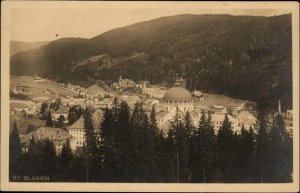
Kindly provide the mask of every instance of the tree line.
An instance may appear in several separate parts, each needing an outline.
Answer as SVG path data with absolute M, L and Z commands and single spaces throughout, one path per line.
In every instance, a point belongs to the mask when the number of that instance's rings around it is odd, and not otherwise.
M 84 123 L 85 129 L 85 143 L 80 151 L 72 152 L 69 141 L 64 144 L 60 154 L 56 154 L 52 140 L 36 141 L 31 137 L 29 150 L 23 154 L 16 123 L 10 136 L 9 154 L 10 164 L 10 181 L 16 175 L 43 175 L 50 176 L 51 181 L 90 182 L 160 182 L 171 183 L 175 182 L 182 183 L 269 183 L 292 182 L 292 146 L 292 136 L 285 127 L 283 117 L 279 114 L 274 117 L 272 123 L 268 123 L 265 119 L 266 115 L 263 111 L 259 112 L 257 125 L 248 129 L 242 127 L 241 132 L 237 133 L 233 129 L 227 115 L 225 115 L 223 123 L 218 132 L 214 130 L 211 114 L 201 112 L 199 124 L 196 128 L 192 123 L 192 119 L 189 113 L 184 114 L 177 109 L 176 114 L 171 122 L 169 131 L 166 135 L 158 126 L 154 107 L 149 115 L 144 111 L 142 103 L 136 103 L 131 113 L 127 103 L 114 101 L 113 108 L 104 110 L 104 116 L 100 128 L 93 128 L 91 113 L 87 107 L 82 113 L 85 119 Z

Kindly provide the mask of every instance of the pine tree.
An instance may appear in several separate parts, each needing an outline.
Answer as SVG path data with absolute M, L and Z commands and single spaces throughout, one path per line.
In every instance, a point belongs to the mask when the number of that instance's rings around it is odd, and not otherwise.
M 126 159 L 127 161 L 129 158 L 128 150 L 129 152 L 128 137 L 130 133 L 129 131 L 128 133 L 130 116 L 129 108 L 128 104 L 124 101 L 120 103 L 119 109 L 117 105 L 113 107 L 112 111 L 114 117 L 117 113 L 116 125 L 114 131 L 114 149 L 115 153 L 114 157 L 117 164 L 115 178 L 118 181 L 126 181 L 127 176 L 128 176 Z
M 76 121 L 77 121 L 79 117 L 77 116 L 76 112 L 72 112 L 74 111 L 70 112 L 69 111 L 68 117 L 69 125 L 71 125 Z
M 173 155 L 175 154 L 176 172 L 176 182 L 186 182 L 189 180 L 190 176 L 190 171 L 188 167 L 189 159 L 189 133 L 185 125 L 183 118 L 180 112 L 178 106 L 176 109 L 176 113 L 170 125 L 171 125 L 168 135 L 169 141 L 170 141 L 172 146 L 173 146 L 172 151 L 174 152 Z
M 22 157 L 22 153 L 21 146 L 18 129 L 16 122 L 14 122 L 13 129 L 11 133 L 10 132 L 9 143 L 9 172 L 10 180 L 12 180 L 12 176 L 16 175 L 16 176 L 21 174 L 22 170 L 22 164 L 23 166 Z
M 151 181 L 154 181 L 159 182 L 163 180 L 165 175 L 162 173 L 164 173 L 164 169 L 165 168 L 161 167 L 164 161 L 163 156 L 164 158 L 164 150 L 163 152 L 164 142 L 163 131 L 160 131 L 158 125 L 154 107 L 153 105 L 150 115 L 149 125 L 150 137 L 150 147 L 152 147 L 150 157 L 152 157 L 152 161 L 149 169 L 151 173 Z
M 231 182 L 233 181 L 234 165 L 235 154 L 234 149 L 235 149 L 234 145 L 235 139 L 233 131 L 231 127 L 231 123 L 230 122 L 227 113 L 220 129 L 219 130 L 217 137 L 217 143 L 218 159 L 218 163 L 222 177 L 223 182 Z
M 287 135 L 283 118 L 279 113 L 278 115 L 274 117 L 272 127 L 270 133 L 270 160 L 271 158 L 270 167 L 270 171 L 271 173 L 270 178 L 271 182 L 285 182 L 289 180 L 291 172 L 287 166 L 288 166 L 287 159 L 285 144 L 286 139 L 285 139 Z
M 58 121 L 56 125 L 56 127 L 60 128 L 64 128 L 64 124 L 65 118 L 63 115 L 60 115 L 58 119 Z
M 178 153 L 176 145 L 175 136 L 176 134 L 175 129 L 170 128 L 168 131 L 167 137 L 165 143 L 164 149 L 165 157 L 166 168 L 165 169 L 167 176 L 166 182 L 170 183 L 171 182 L 178 182 L 179 180 L 179 169 L 178 165 L 179 165 Z
M 100 129 L 101 131 L 101 138 L 100 145 L 101 151 L 103 155 L 103 171 L 105 174 L 104 180 L 107 181 L 111 181 L 113 177 L 114 173 L 114 165 L 115 167 L 114 160 L 114 156 L 113 152 L 114 148 L 113 149 L 114 144 L 114 140 L 113 136 L 114 130 L 114 120 L 111 109 L 106 108 L 104 112 L 103 119 Z
M 75 154 L 73 159 L 72 160 L 70 164 L 70 176 L 69 181 L 72 182 L 85 182 L 86 180 L 86 158 L 83 156 L 77 155 Z
M 31 135 L 30 138 L 30 143 L 28 151 L 28 161 L 27 165 L 28 169 L 28 175 L 39 175 L 40 171 L 43 166 L 42 159 L 43 145 L 43 141 L 35 141 L 34 135 Z M 31 164 L 34 163 L 36 164 Z
M 44 175 L 49 176 L 54 182 L 54 175 L 56 172 L 56 163 L 57 159 L 56 152 L 53 141 L 47 138 L 47 139 L 43 141 L 41 155 L 41 166 L 39 169 L 38 174 L 40 175 Z
M 53 127 L 53 123 L 51 113 L 49 110 L 46 115 L 46 127 Z
M 69 180 L 70 176 L 70 167 L 73 157 L 72 151 L 71 149 L 69 140 L 66 140 L 66 141 L 63 145 L 61 152 L 59 156 L 59 161 L 61 170 L 60 175 L 64 181 Z
M 195 128 L 193 124 L 191 116 L 189 112 L 187 111 L 184 118 L 184 124 L 186 131 L 187 129 L 188 135 L 190 137 Z
M 201 113 L 199 124 L 197 129 L 193 133 L 191 141 L 191 151 L 190 156 L 191 156 L 190 160 L 192 175 L 191 182 L 213 182 L 215 179 L 215 167 L 216 157 L 215 153 L 216 149 L 216 137 L 214 133 L 214 129 L 212 125 L 210 112 L 207 114 L 207 119 L 203 110 Z
M 43 102 L 40 109 L 40 114 L 43 115 L 46 111 L 48 107 L 48 104 L 44 102 Z
M 254 152 L 255 154 L 254 145 L 254 133 L 252 127 L 249 128 L 249 131 L 244 128 L 244 125 L 242 125 L 240 139 L 238 143 L 238 159 L 237 168 L 239 172 L 238 179 L 236 179 L 240 182 L 253 182 L 253 172 L 255 169 L 253 166 L 255 165 L 254 160 Z
M 130 126 L 128 129 L 128 135 L 130 142 L 128 145 L 130 153 L 128 157 L 128 162 L 131 163 L 131 168 L 133 175 L 132 177 L 134 182 L 146 182 L 152 177 L 150 172 L 153 168 L 155 159 L 153 159 L 154 155 L 154 144 L 152 143 L 154 139 L 154 134 L 149 128 L 149 122 L 148 117 L 144 111 L 141 103 L 136 103 L 134 110 L 130 119 Z
M 259 125 L 257 137 L 256 136 L 257 145 L 256 154 L 257 164 L 259 172 L 258 181 L 262 183 L 265 182 L 267 182 L 268 175 L 267 174 L 269 173 L 268 170 L 270 164 L 269 163 L 269 150 L 270 152 L 269 143 L 269 138 L 267 130 L 267 124 L 266 126 L 265 116 L 263 111 L 260 111 L 258 117 L 258 125 Z
M 94 129 L 90 112 L 88 108 L 86 108 L 83 114 L 84 118 L 85 138 L 85 143 L 86 163 L 86 181 L 95 181 L 95 180 L 100 178 L 101 171 L 99 150 L 97 144 L 97 139 L 96 134 Z
M 150 129 L 154 132 L 152 133 L 156 133 L 154 134 L 159 135 L 160 131 L 159 130 L 156 116 L 155 111 L 155 109 L 153 105 L 152 108 L 150 115 L 149 124 Z

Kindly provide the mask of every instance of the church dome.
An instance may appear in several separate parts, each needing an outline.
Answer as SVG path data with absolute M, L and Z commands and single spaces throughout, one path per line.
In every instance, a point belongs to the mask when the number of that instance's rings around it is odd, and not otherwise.
M 163 97 L 163 100 L 166 101 L 188 101 L 192 100 L 192 97 L 189 91 L 186 89 L 182 87 L 178 86 L 175 86 L 171 88 L 166 91 Z

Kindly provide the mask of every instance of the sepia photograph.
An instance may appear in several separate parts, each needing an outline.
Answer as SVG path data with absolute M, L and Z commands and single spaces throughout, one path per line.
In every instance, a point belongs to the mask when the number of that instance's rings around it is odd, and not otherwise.
M 230 191 L 268 191 L 299 192 L 299 4 L 295 2 L 143 2 L 107 2 L 29 2 L 7 1 L 1 4 L 1 104 L 1 190 L 32 190 L 129 191 L 203 191 L 209 192 Z

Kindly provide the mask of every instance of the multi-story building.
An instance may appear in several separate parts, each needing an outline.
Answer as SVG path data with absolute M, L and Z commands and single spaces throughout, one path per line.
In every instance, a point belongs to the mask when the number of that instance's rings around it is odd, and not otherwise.
M 46 127 L 41 127 L 35 131 L 31 132 L 26 135 L 24 135 L 21 137 L 20 138 L 21 143 L 23 152 L 27 152 L 30 145 L 30 140 L 34 138 L 35 142 L 47 139 L 51 140 L 54 144 L 55 150 L 56 150 L 56 154 L 59 155 L 62 149 L 64 143 L 66 143 L 68 139 L 71 145 L 72 142 L 73 144 L 74 139 L 69 133 L 64 130 L 60 128 Z
M 84 119 L 82 115 L 78 120 L 74 122 L 71 126 L 67 128 L 68 133 L 74 137 L 74 140 L 70 143 L 72 150 L 76 150 L 77 147 L 82 147 L 84 145 L 85 139 Z

